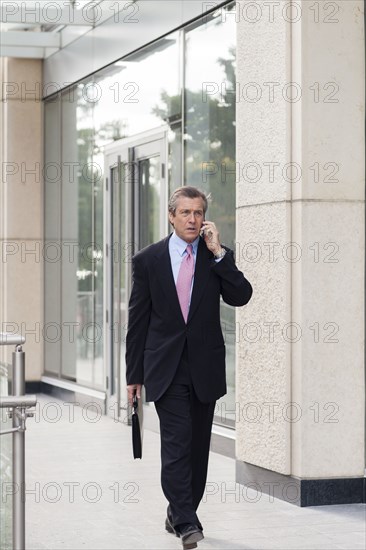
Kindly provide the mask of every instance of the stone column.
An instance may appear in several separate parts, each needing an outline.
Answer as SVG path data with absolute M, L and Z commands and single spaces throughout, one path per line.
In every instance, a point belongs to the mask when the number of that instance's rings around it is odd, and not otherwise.
M 26 380 L 39 380 L 43 369 L 43 341 L 42 337 L 43 307 L 42 291 L 43 287 L 43 264 L 42 247 L 43 241 L 42 170 L 43 132 L 41 92 L 42 88 L 42 60 L 2 58 L 0 63 L 1 93 L 1 161 L 2 173 L 0 194 L 1 198 L 0 214 L 1 274 L 0 295 L 2 331 L 26 333 Z M 1 360 L 11 362 L 11 349 L 0 348 Z
M 254 293 L 248 306 L 237 311 L 238 342 L 237 349 L 237 399 L 240 413 L 237 418 L 237 480 L 242 483 L 257 482 L 260 490 L 301 505 L 361 502 L 365 457 L 364 410 L 365 406 L 364 351 L 364 172 L 364 24 L 363 1 L 351 0 L 327 3 L 302 1 L 270 3 L 258 1 L 256 10 L 246 2 L 238 2 L 241 10 L 237 18 L 237 80 L 241 95 L 237 107 L 237 257 L 241 268 L 253 285 Z

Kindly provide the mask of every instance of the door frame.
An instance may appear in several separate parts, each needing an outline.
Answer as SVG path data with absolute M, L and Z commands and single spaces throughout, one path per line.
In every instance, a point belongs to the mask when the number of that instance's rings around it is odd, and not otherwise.
M 104 374 L 106 398 L 106 414 L 113 416 L 115 420 L 126 421 L 127 400 L 121 396 L 121 368 L 118 373 L 114 373 L 113 352 L 113 337 L 111 326 L 113 311 L 113 251 L 111 247 L 113 240 L 112 206 L 113 198 L 113 184 L 111 180 L 112 170 L 122 163 L 128 163 L 128 169 L 131 176 L 126 178 L 125 222 L 125 233 L 128 245 L 128 253 L 129 259 L 126 263 L 126 296 L 130 296 L 132 284 L 132 267 L 131 258 L 139 249 L 138 235 L 139 219 L 138 186 L 138 174 L 136 168 L 138 161 L 150 156 L 138 156 L 138 149 L 142 151 L 143 147 L 160 140 L 163 144 L 161 151 L 161 164 L 162 168 L 161 179 L 162 183 L 161 188 L 160 206 L 161 210 L 160 229 L 160 238 L 166 237 L 168 226 L 167 210 L 168 198 L 168 125 L 163 125 L 156 128 L 116 141 L 105 147 L 104 152 L 104 172 L 105 176 L 103 209 L 104 257 L 103 275 L 104 279 L 103 289 L 104 307 L 103 317 L 104 331 Z M 119 338 L 125 338 L 125 332 L 120 331 Z

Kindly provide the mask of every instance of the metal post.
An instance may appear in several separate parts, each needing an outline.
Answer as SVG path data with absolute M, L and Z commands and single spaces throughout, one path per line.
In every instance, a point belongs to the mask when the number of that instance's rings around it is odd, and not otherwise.
M 13 484 L 14 488 L 13 499 L 13 550 L 25 550 L 25 432 L 23 428 L 21 418 L 16 414 L 14 409 L 13 418 L 13 428 L 18 428 L 18 430 L 13 432 Z M 22 346 L 18 345 L 12 355 L 13 377 L 13 396 L 25 396 L 25 354 L 22 350 Z
M 25 342 L 24 336 L 0 332 L 0 346 L 5 345 L 16 345 L 15 350 L 12 355 L 12 384 L 13 396 L 0 396 L 0 409 L 5 408 L 12 408 L 11 414 L 13 421 L 13 428 L 2 431 L 0 431 L 0 436 L 7 434 L 12 433 L 13 443 L 13 454 L 12 458 L 13 474 L 12 524 L 13 546 L 13 550 L 25 550 L 25 436 L 26 422 L 27 418 L 34 415 L 29 409 L 37 403 L 36 395 L 25 396 L 25 354 L 22 350 L 22 346 Z

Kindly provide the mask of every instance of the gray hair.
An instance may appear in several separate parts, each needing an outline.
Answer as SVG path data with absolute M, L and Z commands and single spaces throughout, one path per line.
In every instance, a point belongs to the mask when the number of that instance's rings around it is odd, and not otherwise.
M 179 198 L 184 197 L 193 199 L 196 198 L 200 198 L 203 200 L 203 204 L 204 214 L 206 213 L 208 206 L 208 202 L 211 201 L 211 192 L 207 195 L 202 191 L 195 187 L 191 186 L 183 186 L 176 189 L 171 196 L 168 203 L 168 210 L 174 217 L 176 213 L 177 203 Z

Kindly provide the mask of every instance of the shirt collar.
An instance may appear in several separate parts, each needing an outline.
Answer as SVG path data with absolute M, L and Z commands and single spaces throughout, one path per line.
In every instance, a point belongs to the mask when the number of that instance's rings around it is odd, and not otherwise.
M 174 230 L 171 237 L 171 243 L 182 257 L 186 248 L 189 243 L 188 243 L 179 237 Z M 196 256 L 197 255 L 197 251 L 199 239 L 199 236 L 191 243 L 193 247 L 193 252 Z

